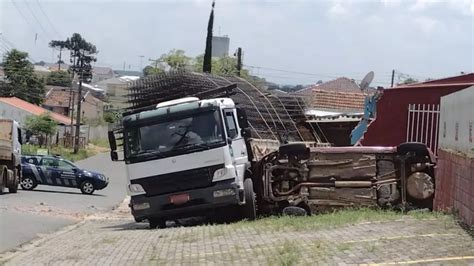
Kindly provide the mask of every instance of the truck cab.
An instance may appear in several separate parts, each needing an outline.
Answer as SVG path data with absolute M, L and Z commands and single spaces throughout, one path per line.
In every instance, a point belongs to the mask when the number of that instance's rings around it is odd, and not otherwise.
M 255 218 L 255 199 L 252 180 L 246 174 L 250 166 L 245 138 L 248 133 L 246 117 L 236 107 L 231 98 L 221 98 L 201 100 L 194 97 L 188 97 L 158 104 L 154 109 L 125 116 L 122 121 L 124 156 L 128 180 L 128 192 L 131 197 L 130 207 L 136 221 L 149 220 L 151 228 L 165 226 L 166 220 L 208 214 L 218 210 L 237 212 L 249 219 Z M 112 161 L 117 159 L 115 138 L 113 134 L 109 134 Z

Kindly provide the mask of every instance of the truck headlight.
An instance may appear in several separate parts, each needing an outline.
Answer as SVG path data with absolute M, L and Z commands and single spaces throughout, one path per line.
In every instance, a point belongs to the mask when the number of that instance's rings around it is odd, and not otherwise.
M 226 168 L 222 168 L 218 169 L 214 172 L 213 177 L 213 179 L 217 179 L 221 178 L 226 175 L 227 171 Z
M 145 193 L 145 191 L 141 185 L 139 184 L 130 184 L 129 186 L 129 190 L 134 194 L 141 194 Z
M 217 190 L 213 192 L 213 196 L 214 198 L 227 196 L 231 196 L 236 194 L 235 190 L 233 189 L 224 189 L 220 190 Z

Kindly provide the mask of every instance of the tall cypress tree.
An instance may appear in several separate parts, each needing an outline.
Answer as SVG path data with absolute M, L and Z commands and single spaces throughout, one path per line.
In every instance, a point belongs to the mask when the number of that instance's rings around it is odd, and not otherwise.
M 212 45 L 213 29 L 214 11 L 215 1 L 212 2 L 212 7 L 208 23 L 206 45 L 203 64 L 203 72 L 210 73 L 211 73 L 212 67 Z

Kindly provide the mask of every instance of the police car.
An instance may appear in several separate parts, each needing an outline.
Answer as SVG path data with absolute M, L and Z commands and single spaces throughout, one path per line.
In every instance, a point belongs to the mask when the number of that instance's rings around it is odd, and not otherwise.
M 24 155 L 22 158 L 22 176 L 20 184 L 21 187 L 26 190 L 33 190 L 38 184 L 45 185 L 78 188 L 85 194 L 91 194 L 96 190 L 104 189 L 108 184 L 109 179 L 102 174 L 82 169 L 81 169 L 69 161 L 59 157 L 49 156 L 28 156 Z

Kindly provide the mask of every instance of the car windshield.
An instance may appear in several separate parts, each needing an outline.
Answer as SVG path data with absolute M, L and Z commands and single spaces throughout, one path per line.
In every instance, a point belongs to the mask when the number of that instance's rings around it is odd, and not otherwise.
M 152 155 L 167 156 L 171 154 L 175 154 L 184 153 L 190 150 L 201 149 L 206 149 L 225 143 L 225 139 L 222 127 L 221 119 L 218 111 L 213 110 L 187 116 L 183 116 L 162 122 L 132 129 L 128 131 L 127 144 L 127 156 Z

